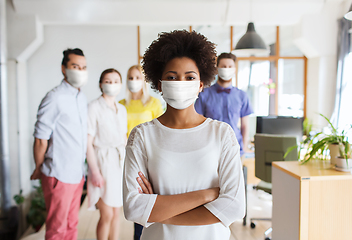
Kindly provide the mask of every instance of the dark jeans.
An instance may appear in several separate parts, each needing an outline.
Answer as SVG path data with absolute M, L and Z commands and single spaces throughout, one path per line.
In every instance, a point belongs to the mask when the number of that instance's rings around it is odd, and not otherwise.
M 141 234 L 142 234 L 143 226 L 136 223 L 134 223 L 134 240 L 140 240 Z

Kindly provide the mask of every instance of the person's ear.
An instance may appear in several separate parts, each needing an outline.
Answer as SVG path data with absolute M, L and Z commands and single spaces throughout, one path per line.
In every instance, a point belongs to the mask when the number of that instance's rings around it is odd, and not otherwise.
M 65 76 L 65 80 L 66 78 L 66 74 L 65 69 L 66 69 L 64 65 L 61 65 L 63 75 Z
M 199 92 L 202 92 L 204 87 L 204 84 L 201 80 L 200 83 L 200 87 Z
M 161 85 L 161 81 L 158 81 L 158 91 L 162 93 Z

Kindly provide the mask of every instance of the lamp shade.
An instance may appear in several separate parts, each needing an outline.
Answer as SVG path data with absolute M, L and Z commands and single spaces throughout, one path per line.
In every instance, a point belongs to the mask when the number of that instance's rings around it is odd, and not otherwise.
M 352 21 L 352 3 L 349 10 L 344 16 L 345 18 Z
M 261 37 L 257 34 L 255 30 L 254 23 L 250 22 L 247 27 L 247 31 L 240 39 L 236 45 L 236 46 L 233 52 L 235 53 L 239 53 L 243 52 L 244 53 L 248 53 L 252 55 L 259 54 L 269 53 L 269 51 L 267 47 Z

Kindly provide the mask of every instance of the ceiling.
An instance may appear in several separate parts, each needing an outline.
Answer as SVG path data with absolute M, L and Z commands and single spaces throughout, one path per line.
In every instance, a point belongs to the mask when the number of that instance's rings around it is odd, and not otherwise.
M 327 2 L 333 2 L 340 3 L 344 0 L 240 0 L 129 0 L 12 0 L 13 6 L 17 14 L 30 15 L 36 15 L 43 24 L 83 24 L 90 25 L 94 24 L 145 25 L 181 24 L 194 25 L 246 25 L 249 21 L 253 21 L 258 25 L 289 25 L 296 24 L 303 15 L 318 13 Z

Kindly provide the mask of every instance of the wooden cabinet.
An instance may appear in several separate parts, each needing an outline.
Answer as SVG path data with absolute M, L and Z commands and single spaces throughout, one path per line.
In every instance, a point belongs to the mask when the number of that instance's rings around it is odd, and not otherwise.
M 349 172 L 341 172 L 334 170 L 330 164 L 323 163 L 322 161 L 312 161 L 303 165 L 298 162 L 272 162 L 272 184 L 273 206 L 272 225 L 273 229 L 272 240 L 352 240 L 352 174 Z

